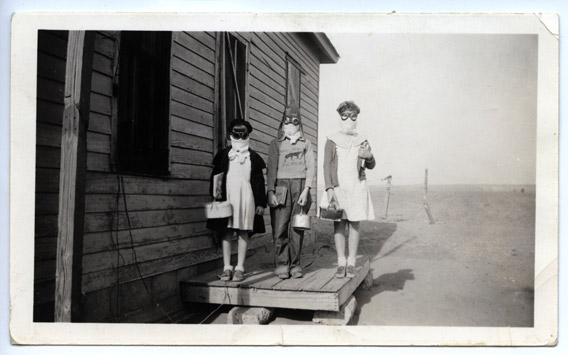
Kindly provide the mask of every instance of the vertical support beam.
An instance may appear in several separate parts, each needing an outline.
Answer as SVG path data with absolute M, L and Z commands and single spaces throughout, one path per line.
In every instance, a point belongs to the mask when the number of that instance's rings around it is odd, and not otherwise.
M 215 54 L 214 99 L 214 120 L 213 151 L 214 156 L 218 151 L 222 149 L 221 144 L 223 133 L 222 134 L 223 126 L 222 121 L 224 118 L 223 112 L 221 112 L 222 101 L 221 86 L 222 74 L 221 76 L 222 60 L 222 49 L 223 51 L 222 42 L 222 32 L 215 32 Z
M 436 222 L 435 221 L 432 216 L 429 206 L 427 202 L 428 184 L 428 169 L 426 169 L 425 172 L 424 192 L 424 200 L 423 204 L 426 212 L 429 219 L 430 224 L 434 224 Z
M 58 229 L 55 296 L 55 309 L 54 318 L 55 322 L 69 322 L 80 318 L 81 272 L 83 237 L 86 160 L 87 158 L 86 139 L 90 101 L 91 74 L 94 38 L 94 32 L 76 31 L 70 31 L 68 42 L 61 150 Z

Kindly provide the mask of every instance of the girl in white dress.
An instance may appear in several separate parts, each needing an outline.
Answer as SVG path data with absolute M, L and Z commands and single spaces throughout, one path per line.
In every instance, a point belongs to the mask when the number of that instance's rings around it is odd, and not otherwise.
M 214 159 L 211 177 L 211 185 L 210 192 L 216 200 L 229 202 L 232 206 L 233 216 L 222 219 L 208 219 L 207 227 L 216 231 L 217 238 L 221 239 L 224 265 L 223 271 L 219 278 L 224 281 L 242 281 L 245 277 L 244 265 L 249 238 L 253 233 L 265 233 L 263 217 L 264 209 L 266 205 L 265 183 L 263 171 L 266 167 L 265 163 L 258 153 L 249 148 L 249 136 L 252 131 L 252 127 L 249 122 L 241 119 L 235 119 L 230 122 L 228 129 L 231 145 L 217 153 Z M 231 264 L 231 247 L 234 234 L 238 234 L 237 263 L 235 269 Z M 218 192 L 213 187 L 216 176 L 221 176 L 221 188 Z
M 341 278 L 346 276 L 350 278 L 355 277 L 355 264 L 360 236 L 359 231 L 359 222 L 365 220 L 375 220 L 374 209 L 366 181 L 365 170 L 374 168 L 375 161 L 367 139 L 356 131 L 357 120 L 360 109 L 353 101 L 345 101 L 338 106 L 337 111 L 340 116 L 340 131 L 327 137 L 324 154 L 324 176 L 326 193 L 322 197 L 319 207 L 326 208 L 331 207 L 344 210 L 341 221 L 334 223 L 334 236 L 338 259 L 338 266 L 336 277 Z M 345 254 L 346 244 L 346 227 L 349 227 L 349 238 L 348 242 L 349 254 L 347 258 Z

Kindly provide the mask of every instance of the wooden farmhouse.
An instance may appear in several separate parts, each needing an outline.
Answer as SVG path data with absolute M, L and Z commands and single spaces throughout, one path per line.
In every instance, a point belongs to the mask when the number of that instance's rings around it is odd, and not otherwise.
M 233 118 L 242 117 L 252 124 L 251 146 L 266 160 L 269 142 L 276 137 L 285 105 L 300 108 L 305 134 L 317 148 L 319 76 L 320 64 L 337 62 L 339 55 L 324 33 L 147 32 L 129 31 L 43 31 L 38 31 L 34 303 L 34 322 L 183 322 L 189 311 L 180 296 L 180 282 L 222 266 L 221 251 L 212 244 L 211 231 L 206 228 L 203 204 L 210 201 L 209 181 L 214 153 L 226 145 L 226 126 Z M 272 243 L 267 208 L 265 218 L 268 233 L 251 238 L 250 250 Z M 313 202 L 311 214 L 315 224 L 315 206 Z M 315 201 L 317 185 L 311 189 Z M 315 237 L 313 232 L 306 239 L 307 243 Z

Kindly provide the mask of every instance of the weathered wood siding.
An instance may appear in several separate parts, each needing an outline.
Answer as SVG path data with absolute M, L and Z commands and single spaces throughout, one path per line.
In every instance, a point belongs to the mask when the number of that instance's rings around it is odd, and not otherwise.
M 34 294 L 34 322 L 54 321 L 55 270 L 58 220 L 58 203 L 62 126 L 64 92 L 68 33 L 64 31 L 38 31 L 37 100 L 36 155 L 35 247 Z M 51 270 L 47 274 L 44 270 Z
M 255 130 L 251 136 L 253 148 L 260 152 L 263 158 L 267 160 L 268 146 L 276 136 L 286 102 L 286 53 L 300 64 L 303 71 L 301 79 L 300 107 L 304 132 L 313 145 L 317 156 L 317 145 L 319 62 L 300 34 L 292 33 L 251 33 L 251 49 L 249 87 L 250 120 Z M 315 179 L 311 191 L 313 203 L 310 212 L 311 216 L 315 216 L 317 201 L 317 183 Z M 313 223 L 317 223 L 316 218 L 312 218 Z
M 188 270 L 190 266 L 217 259 L 220 252 L 212 245 L 201 206 L 208 200 L 208 182 L 213 156 L 213 108 L 215 88 L 214 66 L 215 60 L 215 42 L 213 34 L 202 33 L 196 34 L 174 33 L 172 37 L 170 107 L 170 175 L 166 178 L 141 177 L 125 174 L 119 179 L 111 164 L 113 118 L 116 102 L 112 95 L 112 78 L 117 55 L 114 34 L 107 33 L 98 35 L 95 47 L 95 67 L 93 72 L 92 115 L 97 121 L 96 126 L 90 126 L 88 141 L 88 163 L 83 270 L 83 291 L 85 295 L 84 319 L 92 321 L 172 321 L 171 317 L 180 317 L 183 306 L 179 300 L 178 281 L 198 269 Z M 126 209 L 125 213 L 124 195 L 126 195 Z
M 87 164 L 82 286 L 83 292 L 83 321 L 164 322 L 183 321 L 184 309 L 179 292 L 178 282 L 221 265 L 221 250 L 214 247 L 202 208 L 204 202 L 208 202 L 209 177 L 216 144 L 217 94 L 215 71 L 218 49 L 215 33 L 173 32 L 172 37 L 170 93 L 170 175 L 162 178 L 117 174 L 113 161 L 115 153 L 117 100 L 113 95 L 113 77 L 117 72 L 118 32 L 97 32 L 94 51 L 89 124 L 87 139 Z M 285 104 L 286 90 L 286 53 L 302 65 L 301 106 L 305 133 L 313 144 L 317 145 L 317 126 L 319 63 L 300 35 L 288 33 L 242 33 L 235 35 L 250 45 L 248 90 L 249 118 L 255 130 L 251 137 L 251 145 L 266 160 L 270 141 L 275 138 Z M 57 202 L 62 110 L 66 43 L 63 35 L 50 35 L 48 48 L 41 53 L 40 65 L 47 69 L 38 72 L 38 176 L 36 212 L 36 304 L 53 302 L 57 227 Z M 255 236 L 251 241 L 251 248 L 262 246 L 271 240 L 269 234 Z M 315 214 L 316 182 L 312 188 L 313 203 L 311 213 Z M 270 220 L 267 208 L 265 218 L 269 233 Z M 45 313 L 53 318 L 53 305 Z M 56 74 L 46 71 L 60 68 Z

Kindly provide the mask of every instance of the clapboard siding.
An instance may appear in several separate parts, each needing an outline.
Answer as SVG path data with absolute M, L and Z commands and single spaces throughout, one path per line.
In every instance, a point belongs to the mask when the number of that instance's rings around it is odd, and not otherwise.
M 186 148 L 191 149 L 195 151 L 213 152 L 213 141 L 210 139 L 204 138 L 200 136 L 188 134 L 181 132 L 172 131 L 170 136 L 171 142 L 171 146 L 174 147 Z
M 132 194 L 162 195 L 167 194 L 172 195 L 189 196 L 199 194 L 204 191 L 208 191 L 209 187 L 209 182 L 169 179 L 158 179 L 142 176 L 133 176 L 125 175 L 123 178 L 124 183 L 127 187 L 126 192 Z M 114 194 L 118 193 L 117 178 L 115 174 L 89 173 L 87 179 L 86 194 L 97 193 L 107 193 Z
M 138 245 L 135 250 L 136 255 L 134 255 L 133 250 L 129 245 L 124 245 L 127 247 L 120 250 L 120 258 L 116 258 L 117 250 L 113 250 L 106 252 L 101 252 L 94 254 L 85 254 L 83 260 L 83 268 L 85 273 L 101 271 L 110 268 L 123 267 L 137 263 L 146 262 L 179 254 L 183 254 L 213 247 L 212 240 L 208 235 L 203 237 L 183 238 L 179 239 L 161 240 L 156 243 L 142 245 Z
M 93 71 L 111 76 L 113 73 L 113 62 L 112 58 L 109 58 L 99 53 L 95 52 L 94 51 L 93 58 Z
M 205 125 L 213 128 L 213 113 L 201 110 L 197 108 L 191 107 L 189 102 L 177 102 L 172 99 L 170 103 L 170 113 L 177 117 L 183 118 L 187 120 Z
M 111 172 L 111 168 L 110 155 L 105 153 L 99 153 L 88 151 L 87 154 L 87 171 Z
M 108 116 L 103 115 L 91 112 L 89 120 L 89 132 L 102 133 L 109 135 L 112 133 L 111 127 L 111 122 Z
M 171 130 L 174 131 L 205 138 L 212 141 L 214 128 L 206 125 L 181 118 L 176 116 L 172 114 L 171 119 Z
M 59 193 L 59 176 L 60 172 L 59 169 L 53 169 L 41 168 L 37 167 L 36 170 L 36 193 Z M 36 156 L 36 160 L 39 161 L 39 160 Z M 56 211 L 53 212 L 56 213 Z
M 172 52 L 175 57 L 182 58 L 187 62 L 192 63 L 203 71 L 207 73 L 214 73 L 214 60 L 210 60 L 205 58 L 192 50 L 184 46 L 180 39 L 184 37 L 183 35 L 174 36 L 174 44 L 172 48 Z
M 145 278 L 188 267 L 221 258 L 222 253 L 220 248 L 207 248 L 207 249 L 172 255 L 162 258 L 122 267 L 118 269 L 121 283 L 131 282 L 139 279 L 139 271 Z M 117 270 L 108 268 L 100 271 L 84 274 L 82 286 L 83 292 L 90 292 L 115 285 Z M 268 242 L 268 235 L 257 236 L 253 236 L 250 241 L 250 248 L 257 248 L 264 245 Z M 233 248 L 233 254 L 236 250 L 236 242 Z
M 210 152 L 197 151 L 197 150 L 181 148 L 176 147 L 172 147 L 170 152 L 171 156 L 171 161 L 180 163 L 197 165 L 210 166 L 213 159 L 213 154 Z
M 103 304 L 100 298 L 108 296 L 120 281 L 121 292 L 119 301 L 122 305 L 118 314 L 112 315 L 125 320 L 126 314 L 148 304 L 148 295 L 140 287 L 137 262 L 145 280 L 162 283 L 167 274 L 185 268 L 199 261 L 199 250 L 212 248 L 210 233 L 206 226 L 202 205 L 209 200 L 209 178 L 213 157 L 215 82 L 214 70 L 215 48 L 214 38 L 208 34 L 196 33 L 173 33 L 170 84 L 170 176 L 164 177 L 122 175 L 120 185 L 116 173 L 111 171 L 110 154 L 112 147 L 112 122 L 111 118 L 113 46 L 108 38 L 100 41 L 101 48 L 96 48 L 98 67 L 93 74 L 92 113 L 98 123 L 88 131 L 88 162 L 83 269 L 83 289 L 87 303 Z M 109 318 L 109 314 L 88 311 L 85 317 L 98 321 Z M 172 296 L 172 292 L 151 295 L 158 300 Z M 190 252 L 193 258 L 183 258 Z M 120 279 L 115 279 L 118 272 Z
M 172 68 L 174 72 L 185 76 L 202 84 L 212 88 L 214 85 L 214 74 L 206 72 L 188 62 L 185 61 L 184 58 L 179 58 L 175 55 L 172 59 Z
M 113 59 L 117 48 L 116 38 L 106 33 L 97 32 L 95 36 L 95 41 L 93 59 L 93 66 L 91 88 L 91 110 L 87 138 L 87 172 L 95 171 L 106 172 L 111 172 L 112 128 L 111 117 L 113 109 Z
M 112 160 L 116 150 L 117 108 L 118 99 L 113 91 L 114 75 L 120 73 L 117 67 L 120 32 L 98 31 L 95 37 L 91 91 L 91 102 L 87 141 L 87 164 L 82 273 L 83 321 L 136 322 L 170 322 L 184 317 L 185 310 L 179 296 L 178 283 L 190 276 L 208 271 L 222 264 L 221 250 L 214 245 L 211 233 L 207 228 L 203 205 L 210 201 L 209 184 L 213 157 L 220 137 L 216 137 L 220 88 L 216 72 L 218 53 L 217 33 L 211 32 L 173 32 L 171 45 L 169 142 L 169 174 L 157 177 L 119 174 Z M 34 319 L 53 320 L 55 257 L 57 245 L 57 219 L 62 111 L 67 31 L 40 31 L 38 47 L 38 124 L 37 135 L 35 277 Z M 289 55 L 302 67 L 300 103 L 306 137 L 317 147 L 319 60 L 306 44 L 304 35 L 290 33 L 231 33 L 249 46 L 247 98 L 249 118 L 254 129 L 250 144 L 266 162 L 270 142 L 276 138 L 286 100 L 286 62 Z M 270 242 L 271 234 L 253 235 L 249 246 L 254 249 Z M 270 233 L 269 209 L 265 209 L 265 225 Z M 311 194 L 314 200 L 317 194 L 314 185 Z M 309 212 L 314 215 L 316 202 Z
M 35 249 L 34 260 L 47 266 L 48 270 L 55 270 L 55 261 L 58 225 L 59 187 L 59 171 L 61 155 L 62 120 L 63 114 L 63 96 L 65 84 L 65 80 L 67 45 L 67 36 L 65 31 L 39 31 L 38 36 L 37 95 L 36 100 L 37 108 L 36 115 L 37 119 L 36 132 L 36 171 L 35 220 L 34 231 L 36 245 Z M 54 281 L 55 276 L 54 272 L 46 277 L 34 274 L 34 321 L 52 321 L 54 312 Z M 41 290 L 46 288 L 53 291 L 45 295 Z
M 113 243 L 108 243 L 109 234 L 105 233 L 89 233 L 85 234 L 84 249 L 84 254 L 90 254 L 113 250 L 116 250 L 117 247 L 121 249 L 134 245 L 136 247 L 142 245 L 151 244 L 190 237 L 204 239 L 205 237 L 210 238 L 209 230 L 206 227 L 205 222 L 195 222 L 189 223 L 162 226 L 119 231 L 113 234 Z
M 37 120 L 39 124 L 39 122 L 55 124 L 60 126 L 62 121 L 63 107 L 63 103 L 53 102 L 49 102 L 38 98 L 37 103 L 37 113 L 38 111 Z M 40 87 L 38 84 L 38 89 Z

